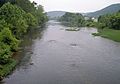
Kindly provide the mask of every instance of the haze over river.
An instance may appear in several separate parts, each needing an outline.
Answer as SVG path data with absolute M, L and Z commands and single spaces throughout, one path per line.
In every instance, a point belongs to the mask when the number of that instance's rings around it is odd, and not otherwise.
M 120 43 L 115 42 L 104 38 L 99 37 L 95 37 L 90 33 L 96 32 L 98 31 L 94 28 L 81 28 L 80 31 L 65 31 L 66 27 L 62 25 L 58 22 L 53 21 L 49 21 L 46 25 L 46 29 L 41 33 L 37 33 L 33 34 L 32 39 L 27 38 L 25 42 L 23 43 L 24 45 L 24 50 L 21 52 L 19 52 L 18 56 L 22 56 L 22 59 L 20 63 L 13 72 L 7 78 L 3 80 L 3 84 L 120 84 Z

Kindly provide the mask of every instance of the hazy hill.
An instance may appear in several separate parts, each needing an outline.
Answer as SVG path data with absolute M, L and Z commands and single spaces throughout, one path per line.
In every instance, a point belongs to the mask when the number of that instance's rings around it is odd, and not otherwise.
M 103 15 L 109 13 L 109 14 L 114 13 L 120 10 L 120 4 L 114 4 L 112 5 L 111 5 L 107 7 L 95 12 L 87 13 L 86 15 L 90 17 L 100 17 L 98 16 Z
M 120 10 L 120 4 L 113 4 L 109 6 L 97 11 L 88 13 L 81 13 L 84 15 L 91 17 L 99 17 L 101 15 L 114 13 Z M 49 11 L 51 12 L 47 12 L 47 16 L 51 19 L 54 19 L 62 16 L 67 12 L 65 11 Z
M 51 12 L 47 12 L 47 16 L 50 18 L 54 18 L 63 16 L 66 12 L 64 11 L 49 11 Z

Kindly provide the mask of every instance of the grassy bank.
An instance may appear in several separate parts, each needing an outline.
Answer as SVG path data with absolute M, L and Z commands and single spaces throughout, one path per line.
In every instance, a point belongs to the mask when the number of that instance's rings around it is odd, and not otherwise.
M 13 59 L 9 59 L 11 60 L 6 64 L 2 65 L 0 65 L 0 80 L 1 80 L 6 76 L 13 70 L 17 63 L 17 61 Z
M 107 29 L 102 29 L 104 30 L 98 30 L 99 33 L 93 33 L 94 36 L 99 36 L 110 39 L 115 41 L 120 42 L 120 30 Z

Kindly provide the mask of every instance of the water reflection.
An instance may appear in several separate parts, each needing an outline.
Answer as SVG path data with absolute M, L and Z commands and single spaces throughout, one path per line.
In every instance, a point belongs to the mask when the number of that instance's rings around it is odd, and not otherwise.
M 42 35 L 44 31 L 42 28 L 36 28 L 36 29 L 29 31 L 30 32 L 21 39 L 23 39 L 20 45 L 20 49 L 16 54 L 15 52 L 14 58 L 21 61 L 20 62 L 18 65 L 16 69 L 19 71 L 21 68 L 25 70 L 25 69 L 29 69 L 30 66 L 33 65 L 32 61 L 31 56 L 33 53 L 33 47 L 35 47 L 31 45 L 33 45 L 35 40 L 37 39 L 41 39 Z M 45 29 L 45 26 L 44 27 Z

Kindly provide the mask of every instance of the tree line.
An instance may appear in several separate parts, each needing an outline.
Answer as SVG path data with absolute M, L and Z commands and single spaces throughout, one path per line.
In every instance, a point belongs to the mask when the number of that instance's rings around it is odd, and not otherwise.
M 60 21 L 65 25 L 75 27 L 79 27 L 84 26 L 84 22 L 85 22 L 83 15 L 79 13 L 73 13 L 67 12 L 58 20 Z
M 102 29 L 107 28 L 111 29 L 120 30 L 120 11 L 117 12 L 112 14 L 108 14 L 100 16 L 97 18 L 97 22 L 92 19 L 94 17 L 89 17 L 89 19 L 85 20 L 85 18 L 82 14 L 78 13 L 71 13 L 67 12 L 58 20 L 62 22 L 62 24 L 64 24 L 68 26 L 79 27 L 85 26 L 92 27 L 96 27 Z
M 120 11 L 116 12 L 118 13 L 110 14 L 108 14 L 100 16 L 98 19 L 99 26 L 98 27 L 102 29 L 107 28 L 111 29 L 120 30 Z
M 97 22 L 96 23 L 93 19 L 92 21 L 92 18 L 90 18 L 87 20 L 85 20 L 85 26 L 92 27 L 96 27 L 100 29 L 107 29 L 120 30 L 120 11 L 117 12 L 112 14 L 108 14 L 102 15 L 97 18 Z

